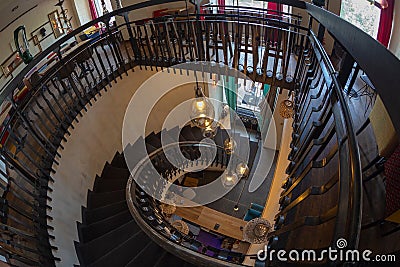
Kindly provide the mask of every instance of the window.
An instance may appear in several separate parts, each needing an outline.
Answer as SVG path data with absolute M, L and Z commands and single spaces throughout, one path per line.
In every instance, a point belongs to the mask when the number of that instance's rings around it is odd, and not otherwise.
M 103 8 L 101 2 L 103 1 L 99 0 L 95 0 L 96 7 L 98 14 L 98 16 L 102 16 L 103 14 Z M 112 5 L 111 4 L 111 0 L 104 0 L 106 7 L 108 11 L 109 12 L 113 11 Z
M 239 6 L 251 7 L 262 8 L 267 8 L 267 5 L 268 3 L 264 1 L 250 0 L 239 0 Z M 237 4 L 237 0 L 225 0 L 225 4 L 227 5 L 231 5 L 236 6 Z
M 230 6 L 237 6 L 239 3 L 239 6 L 247 7 L 251 7 L 263 9 L 268 9 L 268 2 L 264 1 L 254 0 L 225 0 L 225 5 Z M 285 12 L 289 12 L 289 9 L 287 5 L 282 5 L 282 11 Z M 218 0 L 210 0 L 211 4 L 216 5 L 218 5 Z
M 103 1 L 99 0 L 95 0 L 95 2 L 97 13 L 99 17 L 103 15 L 103 8 L 101 2 Z M 104 0 L 106 7 L 108 11 L 108 12 L 112 12 L 113 10 L 111 2 L 111 0 Z M 115 21 L 115 17 L 111 17 L 110 22 L 113 23 L 111 22 Z
M 367 0 L 342 0 L 340 15 L 342 18 L 356 26 L 364 31 L 370 35 L 374 38 L 378 37 L 377 36 L 378 29 L 380 17 L 380 9 L 372 4 Z

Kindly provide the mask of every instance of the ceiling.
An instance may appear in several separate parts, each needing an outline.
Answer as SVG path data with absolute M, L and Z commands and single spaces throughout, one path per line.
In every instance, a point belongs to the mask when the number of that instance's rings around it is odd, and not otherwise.
M 8 25 L 34 7 L 40 2 L 44 0 L 1 0 L 0 3 L 1 16 L 0 17 L 0 31 L 3 31 Z

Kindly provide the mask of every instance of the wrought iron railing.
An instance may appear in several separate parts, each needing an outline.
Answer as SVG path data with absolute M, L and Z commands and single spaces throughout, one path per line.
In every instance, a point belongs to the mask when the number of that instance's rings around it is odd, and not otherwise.
M 342 90 L 344 86 L 341 82 L 350 79 L 353 74 L 342 71 L 335 72 L 321 43 L 325 28 L 347 50 L 348 56 L 366 72 L 387 106 L 396 128 L 400 130 L 400 119 L 397 111 L 398 95 L 393 96 L 390 91 L 391 85 L 400 83 L 396 70 L 400 69 L 400 62 L 384 48 L 358 29 L 325 10 L 301 1 L 287 0 L 278 2 L 306 10 L 310 16 L 309 28 L 300 27 L 300 17 L 289 14 L 249 8 L 230 7 L 216 14 L 210 12 L 211 8 L 185 16 L 169 16 L 141 21 L 129 20 L 129 13 L 161 3 L 176 2 L 170 1 L 148 1 L 114 11 L 78 28 L 62 38 L 40 54 L 9 83 L 0 93 L 0 103 L 12 106 L 1 128 L 1 159 L 6 165 L 6 171 L 1 171 L 1 217 L 0 254 L 5 256 L 11 265 L 53 266 L 58 259 L 53 256 L 50 240 L 54 238 L 49 232 L 47 209 L 51 209 L 51 200 L 47 193 L 52 190 L 50 183 L 54 170 L 53 165 L 62 160 L 58 151 L 73 125 L 101 94 L 127 75 L 134 67 L 162 69 L 184 61 L 209 61 L 217 63 L 205 72 L 229 76 L 231 68 L 219 67 L 221 63 L 240 70 L 255 81 L 270 84 L 274 90 L 285 88 L 295 91 L 296 113 L 293 126 L 294 130 L 288 177 L 282 197 L 282 208 L 275 223 L 276 231 L 271 234 L 270 246 L 290 248 L 293 244 L 289 234 L 295 230 L 334 222 L 324 246 L 331 244 L 340 236 L 349 240 L 349 247 L 356 247 L 359 239 L 362 200 L 359 154 L 350 112 Z M 316 214 L 308 214 L 302 205 L 311 199 L 311 195 L 327 196 L 335 185 L 339 186 L 335 198 Z M 70 52 L 65 52 L 63 47 L 89 27 L 102 22 L 104 26 L 99 36 L 71 47 Z M 316 188 L 314 169 L 321 170 L 331 163 L 336 165 L 336 176 Z M 55 59 L 45 71 L 34 68 L 53 53 Z M 114 25 L 108 23 L 113 15 L 125 20 Z M 371 48 L 379 61 L 373 61 L 368 55 Z M 28 84 L 29 91 L 19 91 L 22 83 Z M 312 26 L 317 24 L 319 36 L 313 35 Z M 311 187 L 302 185 L 302 181 L 309 181 Z M 322 233 L 317 228 L 313 236 Z
M 196 237 L 182 232 L 174 228 L 171 221 L 167 219 L 161 207 L 162 202 L 173 205 L 174 199 L 180 198 L 185 199 L 185 197 L 177 192 L 175 192 L 168 187 L 185 174 L 183 169 L 188 168 L 195 168 L 204 169 L 205 166 L 212 169 L 217 169 L 221 172 L 226 169 L 230 161 L 240 160 L 234 156 L 226 154 L 224 148 L 214 145 L 188 141 L 177 143 L 170 143 L 152 152 L 146 157 L 137 163 L 136 167 L 131 172 L 131 176 L 127 184 L 126 192 L 128 205 L 132 215 L 144 231 L 153 237 L 155 241 L 171 253 L 180 255 L 183 259 L 200 266 L 242 266 L 242 263 L 247 255 L 242 253 L 232 252 L 223 249 L 213 248 L 214 257 L 200 251 L 207 251 L 207 246 L 196 240 Z M 167 159 L 166 154 L 174 153 L 178 148 L 185 157 L 182 161 L 178 161 L 171 164 L 166 164 Z M 159 184 L 149 183 L 145 177 L 161 175 L 162 180 L 158 180 Z M 129 150 L 126 156 L 129 157 Z
M 332 66 L 329 59 L 315 35 L 311 32 L 303 67 L 301 73 L 295 99 L 296 111 L 293 124 L 293 132 L 289 159 L 291 163 L 287 169 L 288 177 L 283 186 L 280 202 L 281 206 L 280 211 L 276 216 L 275 231 L 271 233 L 270 246 L 276 248 L 286 248 L 289 239 L 296 235 L 303 235 L 307 231 L 314 231 L 319 234 L 320 242 L 305 244 L 299 241 L 298 248 L 309 249 L 321 249 L 336 246 L 337 239 L 344 238 L 349 242 L 348 247 L 352 249 L 357 248 L 361 225 L 362 212 L 361 189 L 361 165 L 357 142 L 355 138 L 353 123 L 347 106 L 345 100 L 343 91 L 337 80 L 337 73 Z M 309 201 L 314 198 L 315 202 L 324 199 L 325 203 L 320 203 L 318 209 L 312 209 Z M 333 235 L 327 236 L 326 232 L 329 228 Z M 309 212 L 301 211 L 308 205 Z

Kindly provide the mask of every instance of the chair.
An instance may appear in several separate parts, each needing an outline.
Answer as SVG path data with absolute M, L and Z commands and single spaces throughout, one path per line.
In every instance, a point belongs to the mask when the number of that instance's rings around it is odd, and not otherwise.
M 260 204 L 252 203 L 251 204 L 250 208 L 254 210 L 258 211 L 262 213 L 264 209 L 264 206 L 258 205 Z
M 183 236 L 178 230 L 174 230 L 171 235 L 170 238 L 173 241 L 178 242 L 176 243 L 181 243 L 182 241 Z
M 258 211 L 252 209 L 248 209 L 248 210 L 245 215 L 243 220 L 245 221 L 249 221 L 255 218 L 260 218 L 262 213 Z
M 217 258 L 223 260 L 228 260 L 229 252 L 224 250 L 220 250 L 218 253 L 218 254 Z
M 87 34 L 83 34 L 79 35 L 79 37 L 81 41 L 85 41 L 89 39 L 88 38 Z
M 260 205 L 255 203 L 251 203 L 250 207 L 247 211 L 245 215 L 243 220 L 245 221 L 249 221 L 255 218 L 257 218 L 261 217 L 264 207 Z
M 190 249 L 195 251 L 199 251 L 202 247 L 202 243 L 198 241 L 194 240 L 190 245 Z

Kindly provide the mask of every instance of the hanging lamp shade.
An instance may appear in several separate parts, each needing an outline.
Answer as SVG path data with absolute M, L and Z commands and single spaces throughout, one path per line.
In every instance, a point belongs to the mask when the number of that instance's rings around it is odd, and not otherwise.
M 293 117 L 294 113 L 294 104 L 291 100 L 287 99 L 281 102 L 279 112 L 282 117 L 286 119 L 291 118 Z
M 256 218 L 249 221 L 244 228 L 243 233 L 243 240 L 253 244 L 259 244 L 266 243 L 268 239 L 268 234 L 271 229 L 271 224 L 266 220 L 262 218 Z
M 191 106 L 191 112 L 190 117 L 193 124 L 198 127 L 202 129 L 206 129 L 208 127 L 212 127 L 212 125 L 214 121 L 215 116 L 215 112 L 213 104 L 211 103 L 207 97 L 199 96 L 201 97 L 197 97 L 192 101 Z
M 218 129 L 218 127 L 214 125 L 216 124 L 215 121 L 211 124 L 211 125 L 203 129 L 202 130 L 203 137 L 208 138 L 214 138 L 216 136 Z
M 230 137 L 228 137 L 224 142 L 224 147 L 225 153 L 229 155 L 233 154 L 236 147 L 236 143 L 234 139 Z
M 239 179 L 237 174 L 231 171 L 225 171 L 222 176 L 221 178 L 223 186 L 226 188 L 230 188 L 234 186 L 238 181 Z
M 242 162 L 238 164 L 236 168 L 236 172 L 238 175 L 238 176 L 242 178 L 243 177 L 247 177 L 249 173 L 249 169 L 246 163 Z

